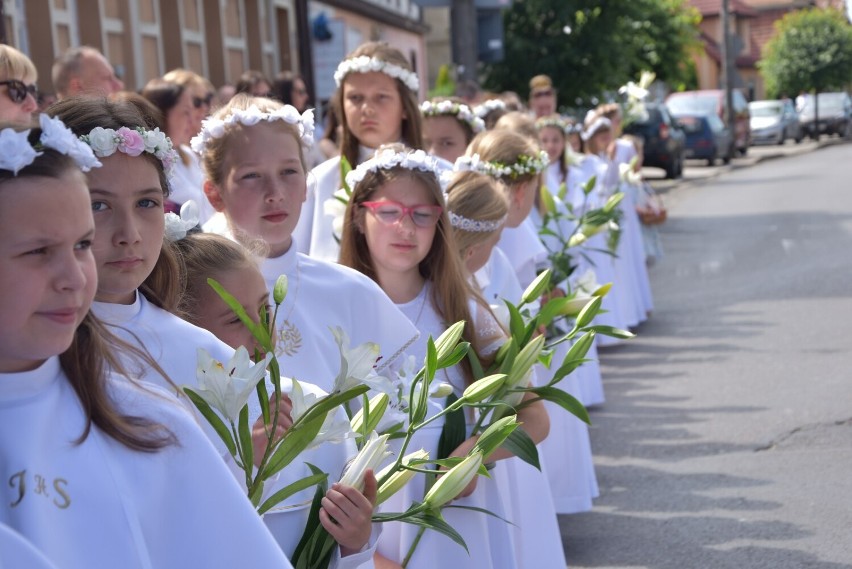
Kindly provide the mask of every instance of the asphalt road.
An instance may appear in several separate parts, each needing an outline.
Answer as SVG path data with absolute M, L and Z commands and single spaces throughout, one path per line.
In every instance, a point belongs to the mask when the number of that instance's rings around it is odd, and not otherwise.
M 670 217 L 662 230 L 666 256 L 651 271 L 656 310 L 635 341 L 601 352 L 607 403 L 592 412 L 591 435 L 601 493 L 591 513 L 559 517 L 569 567 L 684 569 L 703 568 L 852 569 L 852 235 L 852 144 L 839 144 L 797 155 L 719 171 L 700 183 L 689 182 L 665 191 Z

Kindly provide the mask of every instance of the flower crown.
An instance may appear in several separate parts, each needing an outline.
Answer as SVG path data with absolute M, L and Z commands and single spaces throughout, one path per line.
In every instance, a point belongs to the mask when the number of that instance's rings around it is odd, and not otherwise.
M 140 127 L 129 128 L 123 126 L 117 130 L 95 126 L 88 134 L 80 136 L 79 140 L 89 146 L 97 157 L 107 157 L 112 155 L 117 151 L 135 157 L 139 156 L 144 152 L 148 152 L 161 161 L 167 177 L 171 177 L 178 159 L 178 155 L 169 137 L 157 128 L 150 130 Z
M 483 119 L 494 110 L 506 110 L 507 106 L 505 102 L 500 99 L 491 99 L 473 108 L 473 112 L 479 117 Z
M 188 231 L 197 226 L 200 218 L 197 204 L 193 200 L 189 200 L 181 206 L 179 215 L 171 212 L 165 213 L 165 238 L 170 241 L 178 241 L 186 237 Z
M 363 56 L 343 60 L 338 66 L 334 74 L 334 81 L 339 88 L 347 75 L 351 73 L 361 73 L 378 72 L 383 73 L 393 78 L 401 80 L 411 91 L 419 92 L 419 79 L 415 73 L 400 66 L 382 60 L 374 57 Z
M 495 220 L 475 220 L 464 217 L 449 210 L 448 215 L 452 226 L 459 229 L 470 232 L 493 232 L 503 226 L 507 219 L 507 215 Z
M 435 103 L 428 101 L 423 102 L 420 106 L 420 111 L 424 117 L 445 116 L 451 116 L 469 125 L 474 134 L 480 133 L 485 130 L 485 124 L 482 118 L 475 116 L 471 109 L 466 105 L 447 100 Z
M 433 174 L 440 184 L 441 178 L 441 169 L 437 160 L 432 156 L 421 150 L 398 152 L 389 148 L 378 150 L 373 157 L 357 166 L 347 174 L 345 180 L 348 187 L 353 190 L 357 184 L 361 182 L 368 173 L 380 170 L 389 170 L 397 167 L 412 170 L 418 170 Z
M 88 172 L 91 168 L 102 166 L 89 146 L 81 142 L 65 124 L 58 118 L 52 118 L 45 114 L 40 114 L 39 121 L 42 132 L 38 142 L 35 146 L 31 145 L 28 139 L 31 130 L 20 131 L 10 128 L 0 130 L 0 169 L 11 171 L 15 176 L 23 168 L 32 164 L 37 157 L 43 154 L 42 150 L 49 148 L 73 159 L 83 172 Z
M 247 109 L 234 109 L 223 118 L 209 117 L 202 122 L 201 132 L 192 139 L 190 144 L 192 149 L 199 154 L 203 154 L 211 140 L 223 137 L 228 126 L 238 124 L 245 126 L 253 126 L 262 121 L 271 122 L 279 120 L 298 127 L 298 131 L 301 143 L 305 147 L 312 147 L 314 135 L 314 118 L 313 109 L 307 110 L 300 115 L 297 109 L 291 105 L 285 105 L 270 112 L 261 111 L 256 105 L 252 105 Z
M 515 164 L 507 165 L 501 163 L 485 161 L 477 154 L 470 156 L 463 156 L 457 159 L 454 166 L 454 171 L 471 171 L 497 178 L 508 178 L 513 180 L 525 175 L 535 175 L 540 173 L 547 167 L 549 160 L 546 152 L 542 151 L 536 156 L 519 155 Z
M 561 117 L 544 117 L 536 120 L 535 125 L 538 130 L 547 127 L 554 127 L 562 130 L 565 135 L 569 135 L 575 133 L 582 133 L 582 125 L 573 124 Z
M 611 121 L 605 117 L 599 117 L 589 124 L 581 134 L 581 138 L 585 141 L 589 140 L 600 130 L 604 128 L 611 129 L 612 127 Z

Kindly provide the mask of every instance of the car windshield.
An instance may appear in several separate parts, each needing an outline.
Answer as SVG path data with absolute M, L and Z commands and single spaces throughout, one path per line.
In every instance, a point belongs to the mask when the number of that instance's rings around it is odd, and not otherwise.
M 665 102 L 673 114 L 713 114 L 717 112 L 718 98 L 712 95 L 682 95 L 671 97 Z
M 749 105 L 749 110 L 752 117 L 776 117 L 782 114 L 782 106 L 779 104 L 757 105 L 751 104 L 753 105 Z

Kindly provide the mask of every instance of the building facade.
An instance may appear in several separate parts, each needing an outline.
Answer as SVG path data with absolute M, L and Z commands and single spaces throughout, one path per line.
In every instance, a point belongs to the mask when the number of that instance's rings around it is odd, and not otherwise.
M 303 64 L 316 46 L 323 57 L 331 53 L 342 56 L 364 40 L 383 39 L 406 53 L 419 69 L 425 70 L 425 26 L 421 23 L 419 9 L 408 0 L 327 0 L 321 3 L 307 0 L 2 0 L 6 41 L 29 55 L 39 69 L 39 88 L 52 93 L 50 70 L 56 57 L 70 46 L 89 45 L 102 51 L 124 81 L 127 89 L 138 90 L 149 80 L 178 67 L 188 68 L 208 78 L 216 86 L 236 82 L 243 72 L 250 69 L 262 70 L 270 78 L 280 71 L 288 70 L 314 77 L 317 85 L 329 83 L 328 71 L 332 62 L 321 61 L 322 69 L 314 66 L 308 74 Z M 333 50 L 323 42 L 314 40 L 310 25 L 299 25 L 299 18 L 315 18 L 321 12 L 340 33 Z

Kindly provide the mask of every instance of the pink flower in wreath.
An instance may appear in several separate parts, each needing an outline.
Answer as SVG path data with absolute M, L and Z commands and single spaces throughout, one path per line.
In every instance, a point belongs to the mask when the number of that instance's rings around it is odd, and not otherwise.
M 131 156 L 139 156 L 145 149 L 144 139 L 137 131 L 124 127 L 118 129 L 117 133 L 120 138 L 119 148 L 122 152 Z

